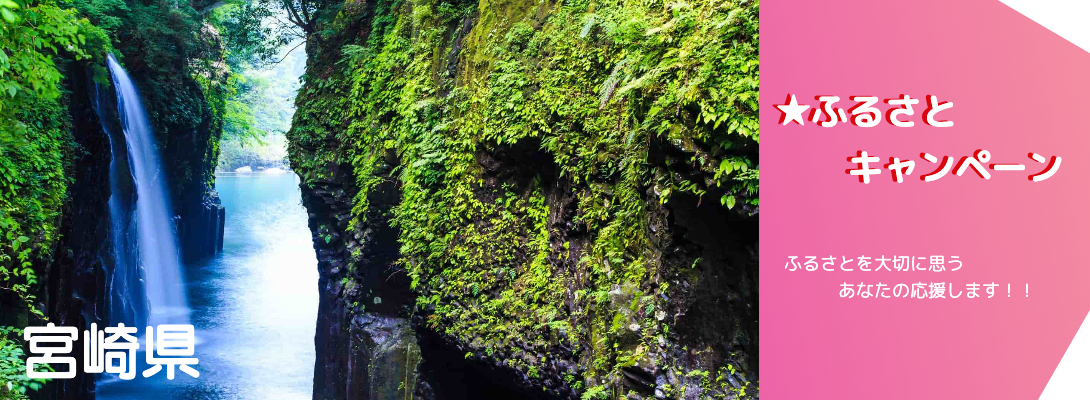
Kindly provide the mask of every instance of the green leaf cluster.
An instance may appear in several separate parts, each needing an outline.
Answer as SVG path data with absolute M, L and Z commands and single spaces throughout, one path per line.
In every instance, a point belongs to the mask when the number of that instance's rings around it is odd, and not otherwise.
M 62 7 L 53 1 L 30 2 L 3 0 L 0 4 L 0 292 L 18 299 L 19 304 L 9 304 L 5 310 L 15 315 L 25 312 L 37 318 L 44 318 L 37 299 L 39 279 L 35 267 L 50 259 L 58 236 L 58 227 L 69 181 L 66 171 L 72 151 L 66 93 L 62 84 L 62 68 L 72 62 L 102 60 L 112 49 L 105 32 L 80 16 L 76 10 Z M 0 327 L 0 399 L 24 399 L 28 391 L 40 389 L 45 380 L 31 380 L 25 376 L 22 344 L 18 337 L 21 332 L 10 327 Z

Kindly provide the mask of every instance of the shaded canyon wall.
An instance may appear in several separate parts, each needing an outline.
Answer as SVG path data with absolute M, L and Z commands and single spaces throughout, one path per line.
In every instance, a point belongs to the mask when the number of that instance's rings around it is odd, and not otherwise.
M 715 93 L 742 87 L 756 99 L 756 2 L 698 4 L 672 14 L 613 3 L 496 1 L 458 2 L 378 0 L 327 4 L 307 41 L 308 65 L 289 139 L 291 165 L 303 178 L 301 186 L 319 262 L 320 291 L 314 395 L 316 399 L 395 399 L 758 398 L 758 151 L 755 103 L 728 103 Z M 670 90 L 685 87 L 689 94 L 676 98 Z M 675 60 L 679 50 L 697 55 Z M 657 31 L 675 36 L 660 41 Z

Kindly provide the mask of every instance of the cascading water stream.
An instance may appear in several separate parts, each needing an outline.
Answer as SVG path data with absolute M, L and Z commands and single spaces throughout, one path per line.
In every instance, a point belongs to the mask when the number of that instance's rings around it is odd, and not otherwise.
M 101 94 L 99 86 L 95 84 L 92 98 L 94 111 L 99 115 L 110 146 L 109 180 L 111 189 L 108 204 L 111 227 L 110 234 L 115 262 L 106 282 L 106 306 L 110 316 L 109 324 L 114 327 L 121 322 L 129 326 L 144 326 L 147 322 L 147 300 L 144 294 L 143 278 L 138 260 L 133 208 L 134 198 L 130 184 L 134 180 L 128 166 L 125 141 L 115 137 L 114 129 L 105 122 L 106 118 L 101 107 Z
M 128 161 L 136 191 L 135 221 L 139 260 L 144 270 L 148 314 L 147 323 L 152 327 L 162 324 L 189 324 L 189 318 L 177 240 L 171 216 L 171 206 L 154 135 L 137 91 L 130 77 L 113 56 L 108 56 L 108 65 L 117 94 L 117 106 L 128 154 Z M 123 249 L 118 252 L 118 268 L 123 268 L 124 254 L 132 254 Z M 111 216 L 116 221 L 126 221 L 125 215 Z M 140 293 L 133 293 L 129 298 L 139 298 Z M 115 212 L 113 200 L 111 197 L 111 213 Z M 119 205 L 115 211 L 125 213 Z M 115 180 L 118 175 L 114 174 L 110 179 Z

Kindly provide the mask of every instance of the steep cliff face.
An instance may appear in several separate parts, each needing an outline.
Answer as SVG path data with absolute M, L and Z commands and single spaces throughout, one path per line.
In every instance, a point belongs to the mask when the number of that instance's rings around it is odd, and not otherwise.
M 312 165 L 321 165 L 308 180 L 302 193 L 302 203 L 307 209 L 319 267 L 319 310 L 315 340 L 316 352 L 314 399 L 379 398 L 401 399 L 426 398 L 431 391 L 427 383 L 419 380 L 420 347 L 409 318 L 411 296 L 403 276 L 395 273 L 397 231 L 390 225 L 388 212 L 401 195 L 393 184 L 384 184 L 369 193 L 360 194 L 351 164 L 346 159 L 326 157 L 311 160 Z M 312 127 L 329 133 L 290 143 L 301 158 L 343 153 L 346 145 L 333 132 L 342 122 L 332 115 Z M 344 41 L 344 36 L 329 38 L 314 37 L 309 41 L 308 70 L 343 76 L 324 55 L 326 41 Z M 369 211 L 365 225 L 350 231 L 347 226 L 353 221 L 353 199 L 362 194 L 377 206 Z M 343 96 L 344 85 L 338 85 L 315 95 L 300 94 L 314 101 L 308 110 L 320 110 L 319 103 Z M 396 159 L 390 156 L 380 168 L 387 172 L 396 165 Z M 364 29 L 364 23 L 355 23 L 349 31 Z M 304 104 L 307 100 L 297 100 L 297 104 Z
M 68 86 L 72 90 L 69 100 L 74 159 L 69 172 L 73 182 L 69 187 L 60 228 L 60 238 L 54 258 L 40 270 L 45 271 L 41 311 L 54 323 L 61 326 L 89 327 L 92 322 L 104 327 L 109 315 L 107 283 L 112 272 L 114 255 L 111 249 L 108 202 L 110 195 L 109 176 L 110 142 L 95 107 L 101 100 L 103 109 L 116 109 L 109 96 L 98 96 L 93 83 L 86 72 L 79 66 L 72 66 Z M 78 371 L 75 379 L 54 382 L 39 393 L 40 398 L 68 400 L 92 398 L 95 387 L 94 376 Z M 83 363 L 82 352 L 73 352 L 79 366 Z
M 92 322 L 104 327 L 109 315 L 108 284 L 114 268 L 114 255 L 111 245 L 108 200 L 110 196 L 110 141 L 103 124 L 117 130 L 116 107 L 111 96 L 100 96 L 84 63 L 65 63 L 67 79 L 63 83 L 69 92 L 60 101 L 64 113 L 52 116 L 57 124 L 65 129 L 58 138 L 64 145 L 61 155 L 65 157 L 62 173 L 51 177 L 65 183 L 58 220 L 54 221 L 56 238 L 50 252 L 38 252 L 29 258 L 38 281 L 32 287 L 33 305 L 40 316 L 29 310 L 12 292 L 4 291 L 0 296 L 0 325 L 22 327 L 43 325 L 41 317 L 59 326 L 88 327 Z M 78 370 L 75 379 L 55 381 L 33 394 L 36 399 L 92 399 L 95 388 L 94 377 Z M 99 118 L 98 107 L 113 111 L 113 123 Z M 78 365 L 83 365 L 82 352 L 73 352 Z
M 328 4 L 307 42 L 308 67 L 289 138 L 290 162 L 303 178 L 302 188 L 319 257 L 321 302 L 317 327 L 316 399 L 366 398 L 756 398 L 758 363 L 758 258 L 757 5 L 756 1 L 647 4 L 607 2 L 380 0 Z

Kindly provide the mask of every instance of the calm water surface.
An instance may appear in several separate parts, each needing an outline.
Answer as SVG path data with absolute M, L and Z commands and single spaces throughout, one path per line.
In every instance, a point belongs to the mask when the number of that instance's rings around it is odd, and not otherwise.
M 164 370 L 149 379 L 139 375 L 147 366 L 141 365 L 136 378 L 130 381 L 117 380 L 116 375 L 102 374 L 97 398 L 106 400 L 143 399 L 310 399 L 312 395 L 315 323 L 318 303 L 316 262 L 305 210 L 301 205 L 297 176 L 293 173 L 261 173 L 249 175 L 222 175 L 217 178 L 217 188 L 226 209 L 224 248 L 222 253 L 202 263 L 185 266 L 185 278 L 191 320 L 197 331 L 196 357 L 201 361 L 195 368 L 200 372 L 199 378 L 193 378 L 178 370 L 173 381 L 166 379 Z M 138 353 L 136 358 L 143 361 L 144 353 Z

